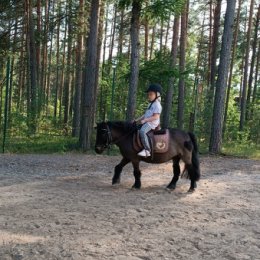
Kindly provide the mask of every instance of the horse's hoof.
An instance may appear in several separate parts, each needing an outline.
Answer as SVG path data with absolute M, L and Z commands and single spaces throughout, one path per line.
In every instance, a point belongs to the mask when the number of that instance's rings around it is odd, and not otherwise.
M 132 188 L 134 190 L 140 190 L 141 186 L 137 185 L 133 185 Z
M 112 185 L 116 185 L 120 184 L 120 179 L 116 180 L 112 180 Z
M 176 186 L 176 184 L 172 184 L 174 185 L 169 185 L 165 188 L 168 190 L 175 190 Z
M 190 188 L 188 191 L 188 193 L 191 193 L 195 192 L 195 188 Z

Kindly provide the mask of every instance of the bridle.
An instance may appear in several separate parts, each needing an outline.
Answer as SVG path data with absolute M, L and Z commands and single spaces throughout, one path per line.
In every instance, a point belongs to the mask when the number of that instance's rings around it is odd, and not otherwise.
M 112 148 L 111 147 L 111 145 L 119 143 L 121 141 L 131 134 L 135 131 L 136 131 L 136 127 L 132 128 L 134 129 L 130 131 L 126 134 L 116 140 L 113 141 L 112 133 L 110 128 L 109 128 L 108 124 L 106 124 L 106 128 L 101 129 L 101 131 L 106 132 L 107 134 L 106 142 L 104 146 L 103 144 L 103 148 L 108 149 Z

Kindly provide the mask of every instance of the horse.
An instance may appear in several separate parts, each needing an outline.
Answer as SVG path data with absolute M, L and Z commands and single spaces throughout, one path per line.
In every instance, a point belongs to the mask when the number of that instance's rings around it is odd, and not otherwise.
M 112 181 L 112 185 L 119 184 L 122 170 L 127 164 L 131 162 L 133 166 L 133 173 L 135 180 L 132 188 L 139 189 L 141 188 L 141 173 L 139 165 L 141 160 L 147 163 L 158 164 L 164 163 L 172 160 L 173 164 L 173 177 L 170 183 L 168 184 L 167 189 L 174 190 L 177 182 L 181 173 L 179 164 L 181 159 L 185 165 L 184 171 L 187 173 L 187 176 L 190 180 L 190 185 L 189 192 L 193 192 L 197 186 L 196 182 L 200 180 L 200 164 L 198 154 L 198 148 L 196 138 L 194 134 L 190 132 L 186 132 L 182 130 L 171 128 L 169 128 L 169 138 L 168 151 L 164 153 L 156 153 L 151 157 L 141 157 L 137 155 L 137 151 L 134 149 L 133 142 L 134 135 L 137 130 L 136 126 L 131 122 L 119 121 L 109 121 L 107 122 L 97 123 L 96 130 L 96 137 L 95 150 L 97 154 L 101 154 L 105 149 L 109 149 L 112 144 L 117 145 L 123 158 L 119 164 L 115 166 Z

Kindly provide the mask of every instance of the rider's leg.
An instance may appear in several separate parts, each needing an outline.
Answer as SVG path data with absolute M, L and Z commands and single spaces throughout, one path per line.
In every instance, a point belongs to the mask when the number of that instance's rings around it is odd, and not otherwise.
M 147 123 L 146 123 L 141 127 L 140 131 L 140 135 L 142 143 L 144 147 L 144 150 L 139 153 L 140 156 L 149 156 L 151 151 L 149 140 L 147 134 L 148 132 L 152 130 L 151 126 Z

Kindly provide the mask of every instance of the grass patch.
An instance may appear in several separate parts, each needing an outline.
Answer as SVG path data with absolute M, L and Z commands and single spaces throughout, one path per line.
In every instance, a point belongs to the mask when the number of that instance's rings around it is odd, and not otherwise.
M 259 145 L 254 144 L 250 143 L 246 144 L 228 143 L 229 144 L 224 144 L 222 151 L 223 153 L 227 155 L 234 156 L 242 157 L 256 159 L 260 159 L 260 149 Z
M 5 152 L 12 153 L 40 153 L 44 154 L 55 153 L 63 153 L 71 151 L 75 151 L 79 150 L 78 139 L 79 138 L 74 138 L 66 136 L 35 136 L 31 137 L 24 137 L 9 139 L 9 140 L 8 144 L 7 142 L 5 148 Z M 2 147 L 1 145 L 1 149 L 2 151 Z

